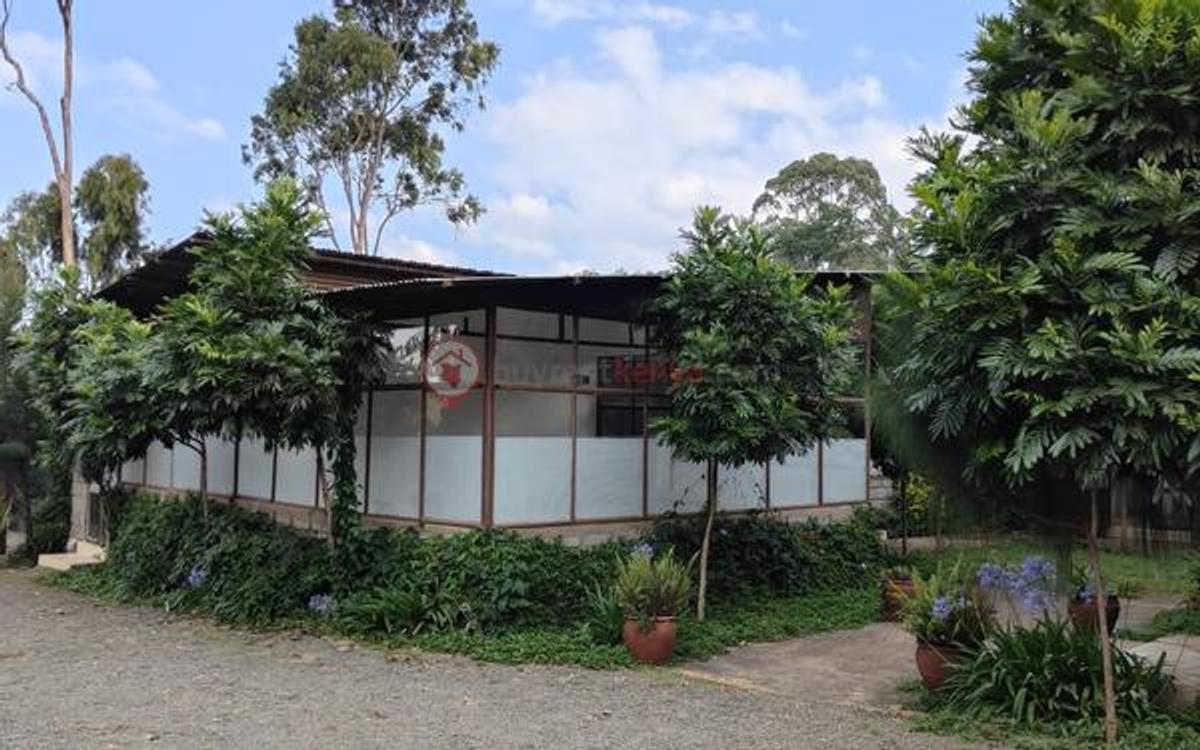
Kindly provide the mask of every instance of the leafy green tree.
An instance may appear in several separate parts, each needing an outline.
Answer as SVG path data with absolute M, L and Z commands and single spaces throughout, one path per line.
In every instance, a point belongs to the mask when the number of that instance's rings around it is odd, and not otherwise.
M 441 129 L 462 130 L 468 110 L 483 103 L 481 91 L 498 59 L 498 46 L 479 38 L 478 26 L 465 0 L 435 0 L 397 3 L 389 0 L 337 0 L 333 19 L 315 16 L 297 24 L 294 43 L 276 84 L 267 94 L 263 112 L 252 119 L 251 141 L 242 154 L 261 180 L 288 176 L 300 179 L 325 213 L 329 233 L 338 244 L 326 196 L 331 183 L 336 184 L 349 217 L 349 245 L 357 254 L 377 253 L 386 224 L 402 211 L 427 203 L 442 203 L 451 222 L 473 221 L 482 209 L 476 198 L 465 195 L 463 174 L 443 163 L 445 145 Z
M 817 288 L 813 276 L 800 274 L 772 258 L 769 237 L 756 226 L 731 221 L 714 208 L 699 208 L 692 228 L 683 234 L 688 249 L 674 256 L 672 271 L 652 309 L 660 347 L 672 359 L 677 376 L 672 386 L 670 414 L 655 421 L 653 431 L 683 459 L 706 464 L 706 528 L 701 550 L 698 619 L 704 619 L 708 558 L 713 520 L 717 511 L 718 469 L 782 459 L 808 450 L 834 432 L 841 416 L 833 400 L 854 353 L 851 340 L 852 307 L 847 287 Z
M 109 155 L 100 158 L 84 172 L 76 191 L 74 208 L 70 221 L 76 234 L 82 233 L 82 239 L 77 244 L 85 274 L 83 280 L 86 287 L 95 289 L 113 280 L 120 272 L 133 266 L 145 250 L 144 223 L 148 208 L 148 184 L 140 167 L 129 155 Z M 62 228 L 59 192 L 54 184 L 44 191 L 21 193 L 12 201 L 0 220 L 0 234 L 16 250 L 35 286 L 45 283 L 55 274 L 55 268 L 63 262 Z
M 906 252 L 907 244 L 900 214 L 888 200 L 887 191 L 871 161 L 854 157 L 840 158 L 830 153 L 819 153 L 807 159 L 794 161 L 769 180 L 753 206 L 753 217 L 774 235 L 777 255 L 797 268 L 811 270 L 842 269 L 866 270 L 890 267 Z
M 81 252 L 93 289 L 111 282 L 123 271 L 134 266 L 146 248 L 143 223 L 148 210 L 148 183 L 140 166 L 128 155 L 105 155 L 84 171 L 76 188 L 75 203 L 77 218 L 83 229 Z
M 908 407 L 926 418 L 935 441 L 970 446 L 967 472 L 981 482 L 1001 477 L 1015 486 L 1028 487 L 1037 512 L 1059 522 L 1083 524 L 1090 495 L 1089 552 L 1097 590 L 1104 590 L 1096 545 L 1097 494 L 1122 477 L 1136 477 L 1193 491 L 1200 458 L 1200 235 L 1200 153 L 1195 146 L 1200 74 L 1195 32 L 1200 25 L 1200 4 L 1143 0 L 1018 0 L 1007 15 L 985 19 L 971 59 L 970 85 L 976 98 L 961 111 L 961 126 L 976 142 L 966 150 L 963 136 L 920 136 L 913 149 L 930 167 L 912 188 L 919 202 L 915 238 L 930 253 L 908 355 L 895 372 L 908 388 Z M 1107 693 L 1106 735 L 1115 739 L 1109 634 L 1101 617 Z
M 14 337 L 25 307 L 26 287 L 25 269 L 11 244 L 0 237 L 0 471 L 4 479 L 4 504 L 0 510 L 0 555 L 6 548 L 8 521 L 20 512 L 26 529 L 30 515 L 27 479 L 27 459 L 30 454 L 38 422 L 28 407 L 27 384 L 16 367 Z

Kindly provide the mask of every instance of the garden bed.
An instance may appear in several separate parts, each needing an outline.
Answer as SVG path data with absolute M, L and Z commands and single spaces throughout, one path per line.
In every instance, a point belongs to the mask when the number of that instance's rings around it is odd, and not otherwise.
M 595 669 L 631 666 L 618 632 L 624 619 L 611 594 L 617 562 L 636 547 L 674 551 L 683 559 L 690 558 L 700 537 L 694 520 L 667 519 L 645 539 L 581 548 L 500 531 L 472 531 L 445 537 L 422 537 L 412 531 L 384 529 L 361 532 L 334 557 L 323 540 L 277 526 L 260 516 L 229 507 L 210 507 L 206 515 L 198 501 L 162 500 L 142 495 L 134 499 L 116 528 L 108 564 L 47 578 L 51 583 L 79 593 L 187 613 L 256 628 L 290 628 L 341 635 L 395 647 L 414 647 L 506 663 L 575 664 Z M 861 522 L 792 524 L 770 515 L 719 520 L 712 558 L 709 615 L 703 623 L 686 614 L 680 618 L 676 661 L 703 659 L 745 642 L 778 640 L 821 631 L 862 626 L 878 619 L 876 573 L 889 557 L 869 527 Z

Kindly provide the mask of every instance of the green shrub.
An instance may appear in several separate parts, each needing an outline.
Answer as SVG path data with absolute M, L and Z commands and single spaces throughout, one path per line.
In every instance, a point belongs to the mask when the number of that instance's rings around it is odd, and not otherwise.
M 43 499 L 41 503 L 36 503 L 32 512 L 31 527 L 22 553 L 36 562 L 37 555 L 59 553 L 65 551 L 70 535 L 71 511 L 71 499 L 65 496 L 52 496 Z
M 1097 634 L 1089 629 L 1078 630 L 1063 623 L 1046 618 L 1031 628 L 1016 628 L 997 632 L 965 662 L 957 668 L 947 683 L 944 701 L 952 708 L 979 718 L 1001 718 L 1028 725 L 1096 720 L 1104 715 L 1101 653 Z M 1114 671 L 1117 708 L 1122 718 L 1137 721 L 1147 720 L 1156 714 L 1156 703 L 1171 687 L 1170 677 L 1163 673 L 1163 660 L 1150 664 L 1118 648 L 1114 648 Z
M 966 586 L 955 580 L 956 576 L 952 571 L 943 576 L 933 575 L 928 577 L 914 576 L 915 593 L 905 601 L 903 612 L 904 625 L 920 643 L 945 646 L 974 647 L 981 643 L 995 628 L 994 614 L 976 586 Z
M 768 594 L 796 595 L 818 590 L 858 585 L 888 563 L 889 556 L 868 520 L 858 514 L 848 522 L 826 523 L 811 521 L 793 523 L 769 512 L 756 512 L 740 517 L 719 516 L 715 523 L 709 562 L 709 590 L 716 597 Z M 681 559 L 688 559 L 699 551 L 704 531 L 704 519 L 671 516 L 657 522 L 646 539 L 657 547 L 664 545 L 674 548 Z
M 167 604 L 174 607 L 204 609 L 225 620 L 265 623 L 302 613 L 310 597 L 329 589 L 329 562 L 324 541 L 277 526 L 269 518 L 233 508 L 210 506 L 207 519 L 198 498 L 172 502 L 143 497 L 132 502 L 115 532 L 103 574 L 113 595 L 131 599 L 168 596 Z
M 622 639 L 622 630 L 625 619 L 625 612 L 618 600 L 613 586 L 597 583 L 588 594 L 587 607 L 581 627 L 587 633 L 594 643 L 601 645 L 612 645 L 620 643 Z

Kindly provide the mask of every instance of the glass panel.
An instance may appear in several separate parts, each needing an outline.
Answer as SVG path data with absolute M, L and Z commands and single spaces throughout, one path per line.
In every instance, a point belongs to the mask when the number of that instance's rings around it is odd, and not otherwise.
M 200 462 L 198 453 L 192 449 L 183 445 L 176 444 L 171 455 L 171 488 L 187 491 L 195 491 L 199 489 Z
M 558 314 L 503 308 L 497 308 L 497 335 L 521 336 L 557 340 L 561 340 L 560 318 Z M 562 328 L 566 327 L 564 320 Z
M 571 460 L 570 419 L 571 395 L 565 394 L 501 391 L 496 394 L 496 414 L 495 521 L 498 525 L 520 523 L 569 521 Z
M 784 462 L 774 462 L 771 466 L 771 507 L 816 506 L 819 501 L 819 480 L 817 462 L 817 452 L 815 448 L 803 454 L 789 456 Z
M 579 318 L 579 325 L 580 341 L 587 341 L 624 344 L 631 343 L 630 334 L 630 326 L 629 322 L 604 320 L 588 318 Z
M 486 331 L 486 315 L 484 309 L 439 314 L 430 316 L 430 322 L 431 330 L 437 330 L 446 335 L 464 335 L 468 336 L 483 335 Z
M 684 513 L 697 512 L 703 509 L 706 489 L 705 468 L 703 464 L 676 460 L 670 448 L 655 440 L 651 440 L 649 447 L 649 510 L 653 515 L 673 511 Z
M 452 391 L 455 395 L 483 381 L 486 375 L 485 366 L 486 340 L 484 335 L 485 320 L 482 310 L 462 313 L 452 313 L 431 317 L 426 367 L 426 379 L 437 391 Z
M 736 469 L 724 467 L 718 472 L 718 507 L 722 510 L 746 510 L 756 508 L 765 508 L 766 477 L 763 465 L 749 464 Z
M 445 401 L 431 392 L 427 400 L 425 515 L 428 519 L 479 523 L 482 517 L 482 391 L 474 390 L 458 400 Z
M 845 430 L 824 446 L 823 503 L 832 503 L 861 501 L 866 499 L 866 451 L 864 406 L 861 402 L 841 406 L 845 414 Z
M 263 440 L 257 439 L 243 438 L 239 445 L 238 468 L 238 493 L 240 497 L 270 500 L 272 496 L 273 456 L 263 446 Z
M 314 505 L 316 501 L 316 452 L 312 449 L 297 451 L 280 448 L 277 454 L 276 479 L 276 494 L 275 498 L 276 502 L 304 505 Z
M 823 499 L 825 504 L 862 501 L 866 499 L 866 441 L 861 438 L 831 440 L 824 448 Z
M 424 334 L 423 321 L 397 322 L 389 334 L 392 351 L 385 363 L 385 382 L 389 384 L 415 384 L 421 381 L 422 349 L 424 342 Z
M 144 478 L 145 458 L 131 460 L 125 463 L 122 467 L 120 476 L 122 482 L 139 485 L 143 484 Z
M 570 386 L 573 376 L 573 343 L 540 342 L 502 338 L 497 340 L 496 379 L 497 383 L 532 385 L 553 385 Z
M 418 512 L 420 449 L 420 393 L 416 391 L 377 391 L 373 397 L 369 510 L 370 514 L 412 518 L 417 518 Z
M 355 443 L 356 447 L 355 460 L 356 488 L 359 507 L 363 507 L 365 493 L 367 442 L 366 438 L 367 412 L 368 398 L 364 395 L 358 410 L 355 428 Z M 327 471 L 332 471 L 332 460 L 328 460 L 327 465 Z
M 640 516 L 642 511 L 643 440 L 640 429 L 623 433 L 602 433 L 604 437 L 597 434 L 598 425 L 597 414 L 601 397 L 580 394 L 577 403 L 576 474 L 576 515 L 579 520 Z
M 231 496 L 233 492 L 234 465 L 235 443 L 213 435 L 206 440 L 208 471 L 208 489 L 210 493 L 227 497 Z

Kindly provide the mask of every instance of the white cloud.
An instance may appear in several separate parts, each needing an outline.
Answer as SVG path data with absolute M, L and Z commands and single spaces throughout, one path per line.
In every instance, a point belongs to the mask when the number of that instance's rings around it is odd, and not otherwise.
M 556 25 L 569 22 L 596 21 L 642 22 L 659 24 L 669 27 L 680 28 L 691 25 L 697 19 L 692 12 L 679 6 L 649 2 L 637 2 L 598 0 L 529 0 L 529 11 L 545 24 Z
M 750 11 L 737 11 L 715 10 L 708 14 L 705 23 L 705 28 L 709 33 L 718 34 L 740 34 L 753 35 L 759 33 L 759 21 L 757 13 Z
M 788 39 L 797 40 L 801 40 L 807 38 L 808 34 L 807 30 L 797 26 L 789 21 L 785 20 L 781 22 L 779 29 L 782 35 Z
M 76 103 L 81 104 L 95 100 L 100 108 L 112 114 L 122 126 L 159 140 L 172 141 L 184 138 L 219 140 L 225 138 L 225 129 L 219 121 L 209 117 L 186 115 L 169 102 L 162 92 L 161 85 L 152 72 L 136 60 L 126 57 L 100 61 L 77 52 L 75 57 Z M 50 109 L 62 85 L 62 43 L 35 32 L 19 31 L 12 35 L 14 55 L 22 65 L 27 81 Z M 0 64 L 0 82 L 10 83 L 13 79 L 11 68 Z M 10 101 L 18 94 L 0 91 L 0 101 Z
M 921 123 L 889 117 L 882 83 L 871 76 L 850 77 L 833 86 L 816 90 L 796 67 L 712 62 L 692 68 L 676 58 L 667 66 L 654 33 L 646 26 L 599 31 L 594 39 L 602 64 L 585 72 L 571 60 L 562 61 L 526 81 L 525 90 L 511 101 L 494 103 L 483 128 L 498 154 L 494 164 L 495 193 L 484 197 L 489 209 L 478 224 L 464 232 L 467 243 L 536 262 L 537 269 L 657 270 L 664 267 L 670 253 L 678 248 L 677 229 L 689 223 L 695 206 L 714 203 L 733 213 L 746 213 L 766 180 L 788 162 L 822 151 L 868 158 L 878 166 L 894 202 L 903 208 L 911 204 L 903 190 L 916 169 L 905 152 L 905 142 Z M 933 116 L 927 120 L 939 128 L 945 122 Z
M 461 258 L 454 252 L 424 240 L 413 238 L 406 235 L 399 235 L 386 237 L 380 248 L 381 256 L 435 264 L 460 266 L 464 265 Z

